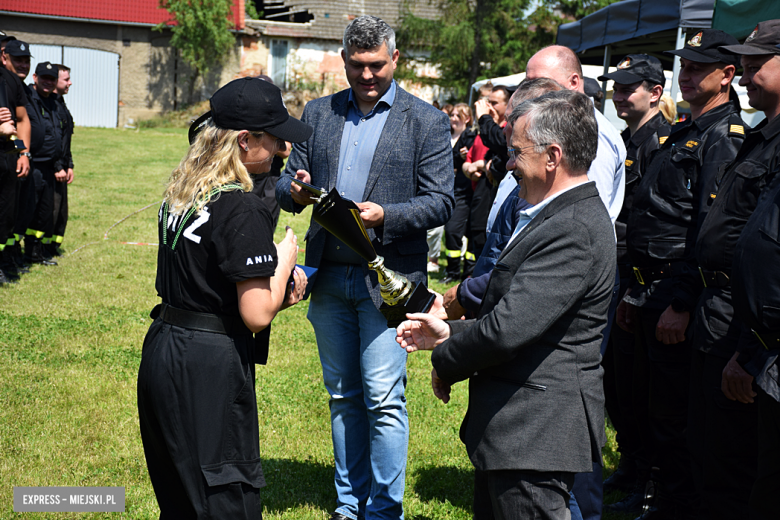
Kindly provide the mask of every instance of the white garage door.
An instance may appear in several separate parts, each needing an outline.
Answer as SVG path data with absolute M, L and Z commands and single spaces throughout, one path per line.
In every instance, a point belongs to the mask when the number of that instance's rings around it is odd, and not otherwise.
M 32 55 L 31 72 L 27 82 L 32 84 L 32 75 L 38 62 L 62 63 L 71 68 L 71 78 L 73 82 L 66 100 L 77 126 L 104 127 L 116 127 L 118 119 L 119 61 L 119 54 L 98 50 L 74 47 L 30 44 L 30 50 Z

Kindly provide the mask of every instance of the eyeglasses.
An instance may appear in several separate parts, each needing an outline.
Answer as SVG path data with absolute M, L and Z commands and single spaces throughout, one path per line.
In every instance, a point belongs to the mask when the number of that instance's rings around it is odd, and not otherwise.
M 510 161 L 516 161 L 519 156 L 522 155 L 522 150 L 529 148 L 533 148 L 537 146 L 548 146 L 553 143 L 541 143 L 537 145 L 531 145 L 519 148 L 508 148 L 507 150 L 509 157 Z

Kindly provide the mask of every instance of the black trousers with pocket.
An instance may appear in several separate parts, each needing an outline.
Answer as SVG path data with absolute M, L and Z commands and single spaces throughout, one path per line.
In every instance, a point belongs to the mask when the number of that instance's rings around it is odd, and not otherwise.
M 254 381 L 254 343 L 251 335 L 234 336 L 191 330 L 167 324 L 158 318 L 153 322 L 145 338 L 138 378 L 137 393 L 141 434 L 150 477 L 161 512 L 160 519 L 259 519 L 263 515 L 259 490 L 265 483 L 260 463 L 258 421 Z

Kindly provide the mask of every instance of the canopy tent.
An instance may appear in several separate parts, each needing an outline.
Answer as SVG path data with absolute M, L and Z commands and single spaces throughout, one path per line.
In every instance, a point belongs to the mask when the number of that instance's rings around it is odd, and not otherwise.
M 642 52 L 650 54 L 657 53 L 659 58 L 671 65 L 671 58 L 661 53 L 665 50 L 674 49 L 679 28 L 707 28 L 711 26 L 714 0 L 624 0 L 608 6 L 578 21 L 560 26 L 557 35 L 557 43 L 570 48 L 580 55 L 581 61 L 585 64 L 602 64 L 605 47 L 610 46 L 612 57 L 609 65 L 617 65 L 621 57 L 629 53 Z
M 672 97 L 677 98 L 677 75 L 680 62 L 662 52 L 683 47 L 687 29 L 707 28 L 711 27 L 714 0 L 624 0 L 608 6 L 578 21 L 560 26 L 557 35 L 557 43 L 570 48 L 578 54 L 583 64 L 602 64 L 605 72 L 609 66 L 616 66 L 621 58 L 627 54 L 642 53 L 653 55 L 659 58 L 667 69 L 673 69 Z
M 780 3 L 776 0 L 718 0 L 715 6 L 712 22 L 712 27 L 728 33 L 741 40 L 747 37 L 759 22 L 767 20 L 780 19 Z

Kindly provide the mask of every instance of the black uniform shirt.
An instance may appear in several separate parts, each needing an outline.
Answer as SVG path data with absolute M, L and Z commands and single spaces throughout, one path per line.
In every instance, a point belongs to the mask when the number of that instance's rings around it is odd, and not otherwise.
M 276 247 L 273 242 L 272 217 L 256 195 L 236 189 L 219 193 L 198 213 L 193 213 L 183 222 L 183 215 L 168 214 L 164 203 L 158 215 L 159 245 L 156 289 L 163 302 L 181 309 L 235 317 L 239 317 L 236 283 L 252 278 L 273 276 L 277 265 Z
M 44 141 L 38 154 L 33 156 L 33 161 L 40 162 L 54 161 L 54 171 L 62 170 L 64 166 L 61 161 L 63 156 L 60 121 L 57 105 L 52 96 L 46 97 L 40 96 L 32 84 L 30 88 L 32 108 L 36 111 L 41 123 L 44 128 Z
M 769 186 L 762 191 L 756 208 L 747 222 L 735 247 L 734 255 L 732 285 L 734 306 L 737 316 L 746 326 L 745 336 L 749 336 L 749 329 L 754 329 L 760 334 L 780 335 L 780 263 L 780 175 L 776 175 Z M 780 372 L 777 365 L 778 349 L 771 345 L 772 349 L 768 351 L 754 336 L 751 341 L 741 341 L 739 362 L 746 370 L 757 378 L 757 384 L 772 397 L 780 402 Z
M 707 273 L 717 271 L 724 273 L 723 279 L 730 277 L 735 245 L 763 190 L 775 177 L 780 165 L 780 118 L 776 118 L 771 122 L 763 121 L 757 128 L 749 132 L 734 161 L 716 178 L 716 185 L 708 200 L 711 207 L 699 230 L 695 248 L 695 256 L 699 266 Z M 741 321 L 733 319 L 734 312 L 730 287 L 718 287 L 719 283 L 710 282 L 709 287 L 704 288 L 702 277 L 698 271 L 691 271 L 681 278 L 678 287 L 689 294 L 692 299 L 701 293 L 694 317 L 694 347 L 701 351 L 725 358 L 730 358 L 736 349 L 741 333 Z
M 634 193 L 647 167 L 652 155 L 667 139 L 671 131 L 671 127 L 661 113 L 659 112 L 641 127 L 632 136 L 628 127 L 621 133 L 626 149 L 625 172 L 625 192 L 623 205 L 615 224 L 617 239 L 618 264 L 625 265 L 629 263 L 626 247 L 626 229 L 629 213 L 632 206 Z
M 4 85 L 5 91 L 5 102 L 10 111 L 13 121 L 16 122 L 16 107 L 25 107 L 27 103 L 27 99 L 22 82 L 17 75 L 0 66 L 0 84 Z M 0 143 L 0 149 L 5 150 L 10 150 L 13 146 L 11 142 L 3 139 Z
M 476 138 L 476 132 L 468 128 L 463 131 L 453 148 L 454 184 L 454 191 L 456 194 L 467 194 L 473 191 L 472 182 L 463 172 L 462 167 L 465 161 L 460 153 L 460 149 L 464 147 L 468 148 L 472 147 Z
M 697 118 L 674 126 L 667 141 L 654 155 L 635 192 L 627 226 L 627 247 L 632 267 L 653 269 L 667 263 L 694 262 L 693 252 L 698 226 L 709 208 L 704 202 L 713 189 L 718 172 L 734 159 L 744 139 L 746 126 L 739 116 L 740 108 L 737 101 L 731 100 Z M 675 279 L 662 279 L 647 285 L 634 284 L 629 302 L 636 305 L 660 309 L 666 308 L 674 298 L 683 298 L 687 295 L 677 293 Z M 693 309 L 696 299 L 681 301 L 689 309 Z
M 33 158 L 39 155 L 44 143 L 46 127 L 38 111 L 32 104 L 32 90 L 29 86 L 22 84 L 27 97 L 27 101 L 26 108 L 28 117 L 30 121 L 31 131 L 31 140 L 29 150 Z
M 61 131 L 63 156 L 63 168 L 73 168 L 71 149 L 71 142 L 74 131 L 74 122 L 71 114 L 65 102 L 63 97 L 53 93 L 53 95 L 57 105 Z
M 486 163 L 492 160 L 490 170 L 493 177 L 497 183 L 501 181 L 506 174 L 506 163 L 508 160 L 508 155 L 506 139 L 503 133 L 503 126 L 495 123 L 491 116 L 487 115 L 483 115 L 479 120 L 480 135 L 483 143 L 488 149 L 484 159 Z

